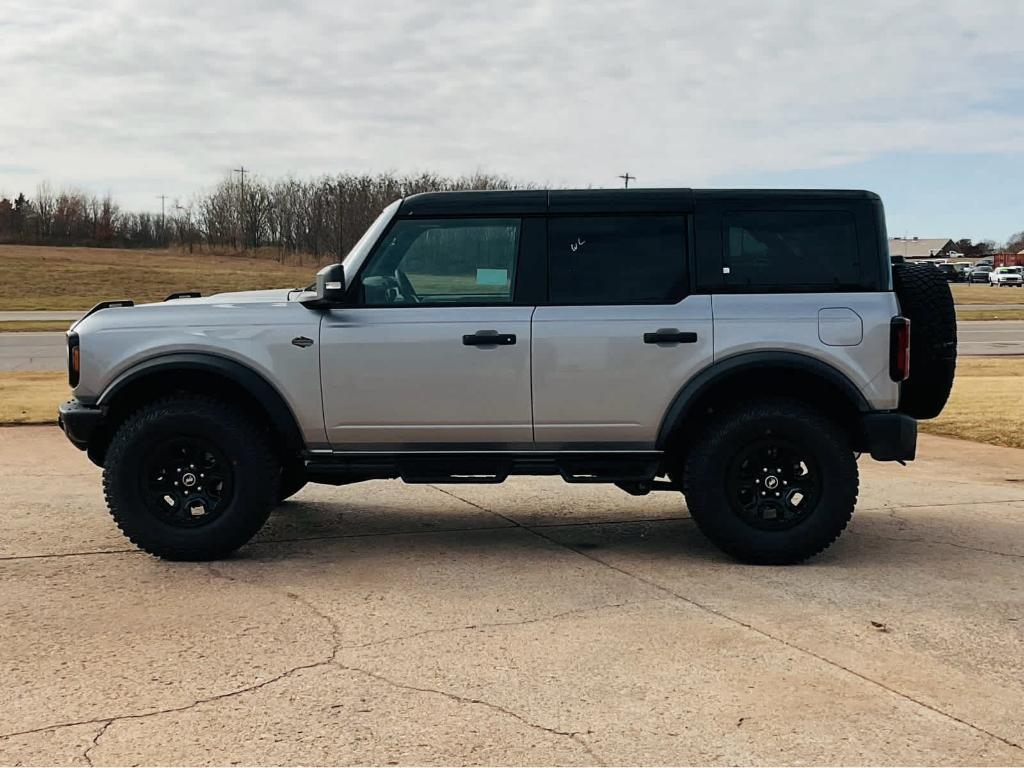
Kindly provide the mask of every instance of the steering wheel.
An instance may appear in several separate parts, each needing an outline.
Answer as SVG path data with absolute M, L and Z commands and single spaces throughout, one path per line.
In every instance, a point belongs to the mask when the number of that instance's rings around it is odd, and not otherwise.
M 400 290 L 402 296 L 410 303 L 419 303 L 420 299 L 407 275 L 399 268 L 394 269 L 394 277 Z

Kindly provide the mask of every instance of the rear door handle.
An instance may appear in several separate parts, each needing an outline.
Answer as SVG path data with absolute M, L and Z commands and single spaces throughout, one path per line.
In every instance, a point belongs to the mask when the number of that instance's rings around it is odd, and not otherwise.
M 501 334 L 493 330 L 482 330 L 472 334 L 467 334 L 462 336 L 462 341 L 464 345 L 471 346 L 499 346 L 512 345 L 516 344 L 516 334 Z
M 671 328 L 666 328 L 653 332 L 648 332 L 643 334 L 643 342 L 649 344 L 666 344 L 695 343 L 698 335 L 694 332 L 682 332 L 677 329 Z

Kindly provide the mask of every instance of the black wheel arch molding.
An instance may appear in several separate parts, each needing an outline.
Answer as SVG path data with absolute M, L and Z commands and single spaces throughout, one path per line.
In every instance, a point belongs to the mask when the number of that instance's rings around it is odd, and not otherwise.
M 658 429 L 655 446 L 658 451 L 669 451 L 681 444 L 708 416 L 706 407 L 734 397 L 758 397 L 770 394 L 789 395 L 808 400 L 843 423 L 849 433 L 855 450 L 886 461 L 912 459 L 917 430 L 910 431 L 904 415 L 877 411 L 848 376 L 827 362 L 804 353 L 781 350 L 764 350 L 738 353 L 717 361 L 694 376 L 676 393 Z M 886 417 L 881 422 L 900 421 L 880 434 L 901 436 L 896 445 L 887 436 L 885 445 L 878 445 L 880 418 L 873 419 L 868 429 L 868 419 L 881 413 Z M 749 376 L 769 372 L 778 375 L 761 385 Z M 786 388 L 808 382 L 821 383 L 811 390 Z
M 250 403 L 265 414 L 270 427 L 280 441 L 279 447 L 286 453 L 298 453 L 306 447 L 298 420 L 280 391 L 261 374 L 243 363 L 214 353 L 196 352 L 162 354 L 137 362 L 117 376 L 98 397 L 77 397 L 77 408 L 61 411 L 61 424 L 69 435 L 75 434 L 74 444 L 84 448 L 87 444 L 90 457 L 94 462 L 101 460 L 114 427 L 110 422 L 113 411 L 124 411 L 119 407 L 126 395 L 133 400 L 140 386 L 149 390 L 145 383 L 152 382 L 152 390 L 190 389 L 188 382 L 179 387 L 172 377 L 181 374 L 202 375 L 206 383 L 221 382 L 227 391 L 244 392 Z M 79 412 L 93 412 L 91 416 L 80 416 Z M 88 421 L 88 433 L 83 430 L 84 421 Z M 197 382 L 195 389 L 203 390 L 203 386 Z

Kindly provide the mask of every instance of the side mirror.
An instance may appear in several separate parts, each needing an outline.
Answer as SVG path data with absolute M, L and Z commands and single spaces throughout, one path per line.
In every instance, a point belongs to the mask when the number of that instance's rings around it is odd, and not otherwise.
M 317 272 L 313 295 L 306 299 L 302 299 L 301 303 L 308 308 L 328 308 L 343 305 L 345 298 L 346 290 L 344 269 L 342 264 L 336 263 L 324 267 Z

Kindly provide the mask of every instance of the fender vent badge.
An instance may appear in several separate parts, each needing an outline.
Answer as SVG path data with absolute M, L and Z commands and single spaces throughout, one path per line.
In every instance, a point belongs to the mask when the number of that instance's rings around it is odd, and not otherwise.
M 307 337 L 303 336 L 299 336 L 292 339 L 291 343 L 296 346 L 303 348 L 307 348 L 313 345 L 314 341 Z

